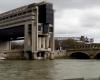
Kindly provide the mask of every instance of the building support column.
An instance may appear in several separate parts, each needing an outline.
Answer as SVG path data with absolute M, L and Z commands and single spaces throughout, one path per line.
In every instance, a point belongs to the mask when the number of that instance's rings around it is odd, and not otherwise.
M 30 53 L 28 52 L 31 52 L 31 37 L 29 33 L 29 28 L 28 24 L 25 24 L 24 31 L 24 55 L 26 59 L 29 59 Z
M 35 24 L 37 23 L 33 22 L 32 23 L 32 52 L 35 53 L 33 52 L 38 50 L 38 35 L 37 26 Z
M 38 40 L 38 48 L 41 49 L 41 37 L 39 37 Z
M 44 58 L 44 60 L 48 58 L 48 52 L 45 52 L 44 56 L 43 60 Z
M 45 48 L 48 49 L 49 47 L 49 38 L 50 37 L 46 36 L 45 43 Z
M 54 34 L 52 32 L 51 37 L 51 51 L 54 51 L 54 43 L 55 45 L 54 40 Z
M 35 59 L 37 59 L 37 55 L 38 47 L 38 7 L 36 7 L 35 15 L 35 19 L 36 20 L 32 21 L 32 31 L 31 29 L 32 33 L 31 32 L 32 36 L 31 34 L 32 39 L 32 47 L 31 47 L 34 58 Z
M 37 52 L 34 51 L 33 55 L 33 59 L 36 60 L 37 60 Z
M 50 42 L 51 46 L 50 45 L 51 48 L 50 59 L 53 60 L 55 55 L 54 54 L 55 46 L 54 33 L 54 24 L 52 25 L 53 29 L 51 35 L 50 34 L 51 40 L 51 44 Z
M 54 52 L 51 52 L 49 58 L 50 56 L 50 60 L 54 60 Z
M 9 41 L 9 51 L 11 51 L 11 41 Z
M 51 35 L 50 42 L 51 40 L 50 45 L 51 51 L 50 56 L 50 60 L 53 60 L 54 58 L 54 43 L 55 45 L 54 40 L 54 33 L 52 33 Z

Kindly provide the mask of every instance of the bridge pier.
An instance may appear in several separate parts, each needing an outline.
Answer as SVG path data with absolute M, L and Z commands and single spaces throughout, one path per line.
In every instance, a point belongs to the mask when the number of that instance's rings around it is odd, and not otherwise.
M 37 60 L 37 52 L 33 52 L 33 60 Z
M 90 59 L 94 59 L 94 56 L 90 56 Z
M 30 53 L 28 52 L 24 52 L 24 55 L 25 59 L 30 60 L 37 60 L 38 59 L 37 52 L 33 52 L 31 56 L 31 59 L 30 57 Z
M 54 53 L 52 52 L 53 53 L 47 52 L 34 52 L 33 55 L 33 59 L 36 60 L 41 59 L 45 59 L 43 60 L 48 59 L 53 60 L 54 58 Z M 38 53 L 39 53 L 39 54 L 38 55 Z
M 51 60 L 55 59 L 54 58 L 54 52 L 51 52 L 49 58 Z
M 34 51 L 33 53 L 29 52 L 24 52 L 24 55 L 25 59 L 29 60 L 33 60 L 44 59 L 44 60 L 48 59 L 53 60 L 54 58 L 54 53 L 53 52 L 49 52 L 43 51 L 45 52 L 40 52 Z

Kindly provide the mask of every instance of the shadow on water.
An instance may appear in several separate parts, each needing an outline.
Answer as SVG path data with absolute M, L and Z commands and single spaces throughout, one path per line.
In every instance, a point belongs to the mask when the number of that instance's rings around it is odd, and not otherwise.
M 82 78 L 75 78 L 71 79 L 62 79 L 65 80 L 100 80 L 100 78 L 90 78 L 86 79 Z
M 54 80 L 52 75 L 52 71 L 54 71 L 53 66 L 54 68 L 52 61 L 51 62 L 49 61 L 26 61 L 22 60 L 24 61 L 17 60 L 19 61 L 14 60 L 16 61 L 12 61 L 8 60 L 10 61 L 0 61 L 0 80 Z M 51 64 L 48 64 L 49 63 Z
M 58 59 L 60 60 L 56 59 L 58 60 L 34 60 L 36 61 L 32 60 L 33 61 L 20 60 L 16 61 L 18 60 L 10 61 L 12 60 L 6 61 L 0 61 L 0 80 L 100 80 L 99 76 L 100 70 L 99 72 L 100 65 L 100 61 L 93 60 L 95 61 L 87 60 L 88 61 L 80 60 L 75 60 Z M 94 78 L 94 77 L 98 77 L 97 78 Z M 90 79 L 85 79 L 88 78 Z M 92 77 L 93 77 L 92 79 L 91 77 Z M 82 77 L 84 78 L 81 78 Z
M 84 80 L 84 78 L 74 78 L 72 79 L 62 79 L 65 80 Z
M 100 76 L 99 78 L 95 78 L 83 79 L 86 80 L 100 80 Z

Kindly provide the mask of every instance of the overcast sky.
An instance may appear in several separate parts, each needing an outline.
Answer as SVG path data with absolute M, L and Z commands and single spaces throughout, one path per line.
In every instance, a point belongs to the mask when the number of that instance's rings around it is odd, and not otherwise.
M 100 0 L 48 0 L 48 1 L 53 3 L 54 4 L 55 14 L 55 36 L 59 36 L 78 37 L 82 35 L 85 36 L 92 38 L 94 38 L 95 42 L 100 42 Z M 27 5 L 27 4 L 39 1 L 41 0 L 0 0 L 0 13 L 13 9 L 17 7 L 24 6 L 22 5 Z

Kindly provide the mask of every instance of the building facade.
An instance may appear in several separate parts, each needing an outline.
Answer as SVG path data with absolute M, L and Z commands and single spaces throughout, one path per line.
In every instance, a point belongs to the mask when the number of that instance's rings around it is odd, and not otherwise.
M 5 43 L 2 45 L 0 45 L 0 47 L 2 51 L 4 50 L 9 51 L 11 50 L 11 46 L 10 41 L 14 40 L 23 39 L 24 39 L 24 47 L 23 52 L 24 50 L 24 56 L 28 57 L 26 58 L 31 58 L 33 57 L 34 59 L 38 57 L 39 55 L 39 58 L 42 54 L 42 56 L 46 56 L 44 52 L 51 52 L 51 54 L 54 50 L 54 15 L 53 4 L 45 2 L 40 2 L 42 3 L 35 3 L 20 7 L 16 9 L 0 14 L 0 39 L 1 43 Z M 5 46 L 4 47 L 4 48 L 1 47 Z

